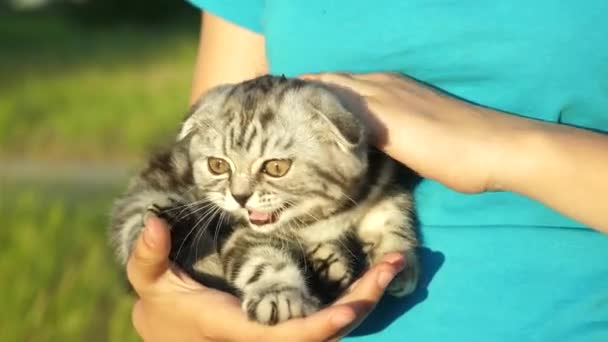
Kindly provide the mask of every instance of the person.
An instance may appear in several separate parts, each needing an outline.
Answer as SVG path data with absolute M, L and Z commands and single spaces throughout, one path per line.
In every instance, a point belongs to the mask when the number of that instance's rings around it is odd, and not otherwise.
M 212 341 L 316 341 L 337 339 L 391 341 L 608 341 L 608 238 L 604 233 L 608 232 L 608 66 L 608 22 L 601 16 L 608 11 L 608 2 L 601 0 L 578 2 L 533 1 L 485 2 L 466 0 L 454 2 L 423 0 L 401 1 L 318 0 L 302 1 L 243 0 L 190 0 L 205 11 L 191 99 L 217 84 L 236 82 L 267 73 L 312 79 L 329 84 L 344 100 L 359 104 L 358 111 L 372 130 L 372 141 L 381 149 L 425 178 L 414 189 L 423 247 L 421 253 L 424 273 L 416 293 L 404 299 L 381 298 L 384 284 L 401 268 L 403 260 L 394 254 L 367 272 L 339 302 L 309 317 L 267 328 L 247 321 L 234 297 L 205 288 L 184 276 L 167 262 L 169 239 L 165 225 L 157 219 L 149 220 L 128 265 L 128 275 L 140 297 L 133 311 L 133 323 L 145 341 L 189 340 Z

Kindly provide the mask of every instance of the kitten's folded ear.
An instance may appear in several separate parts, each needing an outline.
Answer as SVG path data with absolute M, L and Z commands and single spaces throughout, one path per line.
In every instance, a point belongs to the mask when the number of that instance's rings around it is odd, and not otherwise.
M 206 122 L 214 118 L 222 107 L 228 94 L 235 86 L 231 84 L 226 84 L 212 88 L 200 96 L 195 103 L 191 106 L 189 111 L 182 123 L 177 139 L 178 142 L 198 129 L 208 126 Z
M 337 97 L 328 90 L 323 88 L 318 88 L 307 100 L 310 110 L 320 118 L 320 123 L 326 125 L 322 131 L 326 131 L 329 127 L 332 137 L 327 137 L 336 142 L 340 148 L 346 151 L 350 151 L 358 147 L 365 142 L 366 134 L 365 126 L 359 117 L 350 111 L 341 103 Z

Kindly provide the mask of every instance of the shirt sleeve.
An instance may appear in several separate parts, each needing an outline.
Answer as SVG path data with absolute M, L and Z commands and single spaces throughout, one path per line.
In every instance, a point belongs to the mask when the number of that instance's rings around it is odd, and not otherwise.
M 186 0 L 191 4 L 203 10 L 213 14 L 237 25 L 258 33 L 262 33 L 262 15 L 264 7 L 264 0 Z

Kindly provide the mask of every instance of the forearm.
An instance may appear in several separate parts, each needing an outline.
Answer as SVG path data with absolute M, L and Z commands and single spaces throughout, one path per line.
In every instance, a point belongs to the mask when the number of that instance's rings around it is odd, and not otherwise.
M 608 135 L 563 125 L 538 121 L 463 103 L 455 99 L 442 97 L 420 103 L 433 103 L 431 108 L 410 113 L 394 111 L 382 111 L 382 115 L 374 115 L 366 120 L 371 127 L 376 126 L 377 142 L 383 150 L 396 159 L 411 167 L 424 177 L 436 180 L 457 191 L 469 193 L 488 191 L 511 191 L 534 199 L 562 213 L 595 229 L 608 233 Z M 370 106 L 373 112 L 380 113 L 380 109 L 375 111 L 372 102 Z M 425 108 L 422 104 L 413 108 Z
M 608 135 L 561 125 L 525 120 L 529 121 L 526 129 L 507 130 L 505 136 L 508 140 L 504 144 L 506 150 L 501 165 L 495 165 L 493 177 L 496 190 L 506 190 L 516 192 L 537 200 L 558 211 L 603 232 L 608 232 Z
M 192 85 L 191 104 L 203 93 L 214 86 L 225 83 L 235 83 L 258 76 L 267 72 L 267 66 L 265 54 L 265 41 L 263 36 L 235 25 L 209 13 L 203 13 L 198 52 Z

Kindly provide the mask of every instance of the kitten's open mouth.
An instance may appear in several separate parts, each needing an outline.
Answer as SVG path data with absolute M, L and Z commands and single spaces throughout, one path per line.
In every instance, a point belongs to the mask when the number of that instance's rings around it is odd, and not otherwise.
M 264 212 L 252 210 L 248 210 L 249 217 L 249 221 L 253 224 L 257 226 L 260 226 L 273 223 L 277 221 L 279 216 L 279 212 Z

